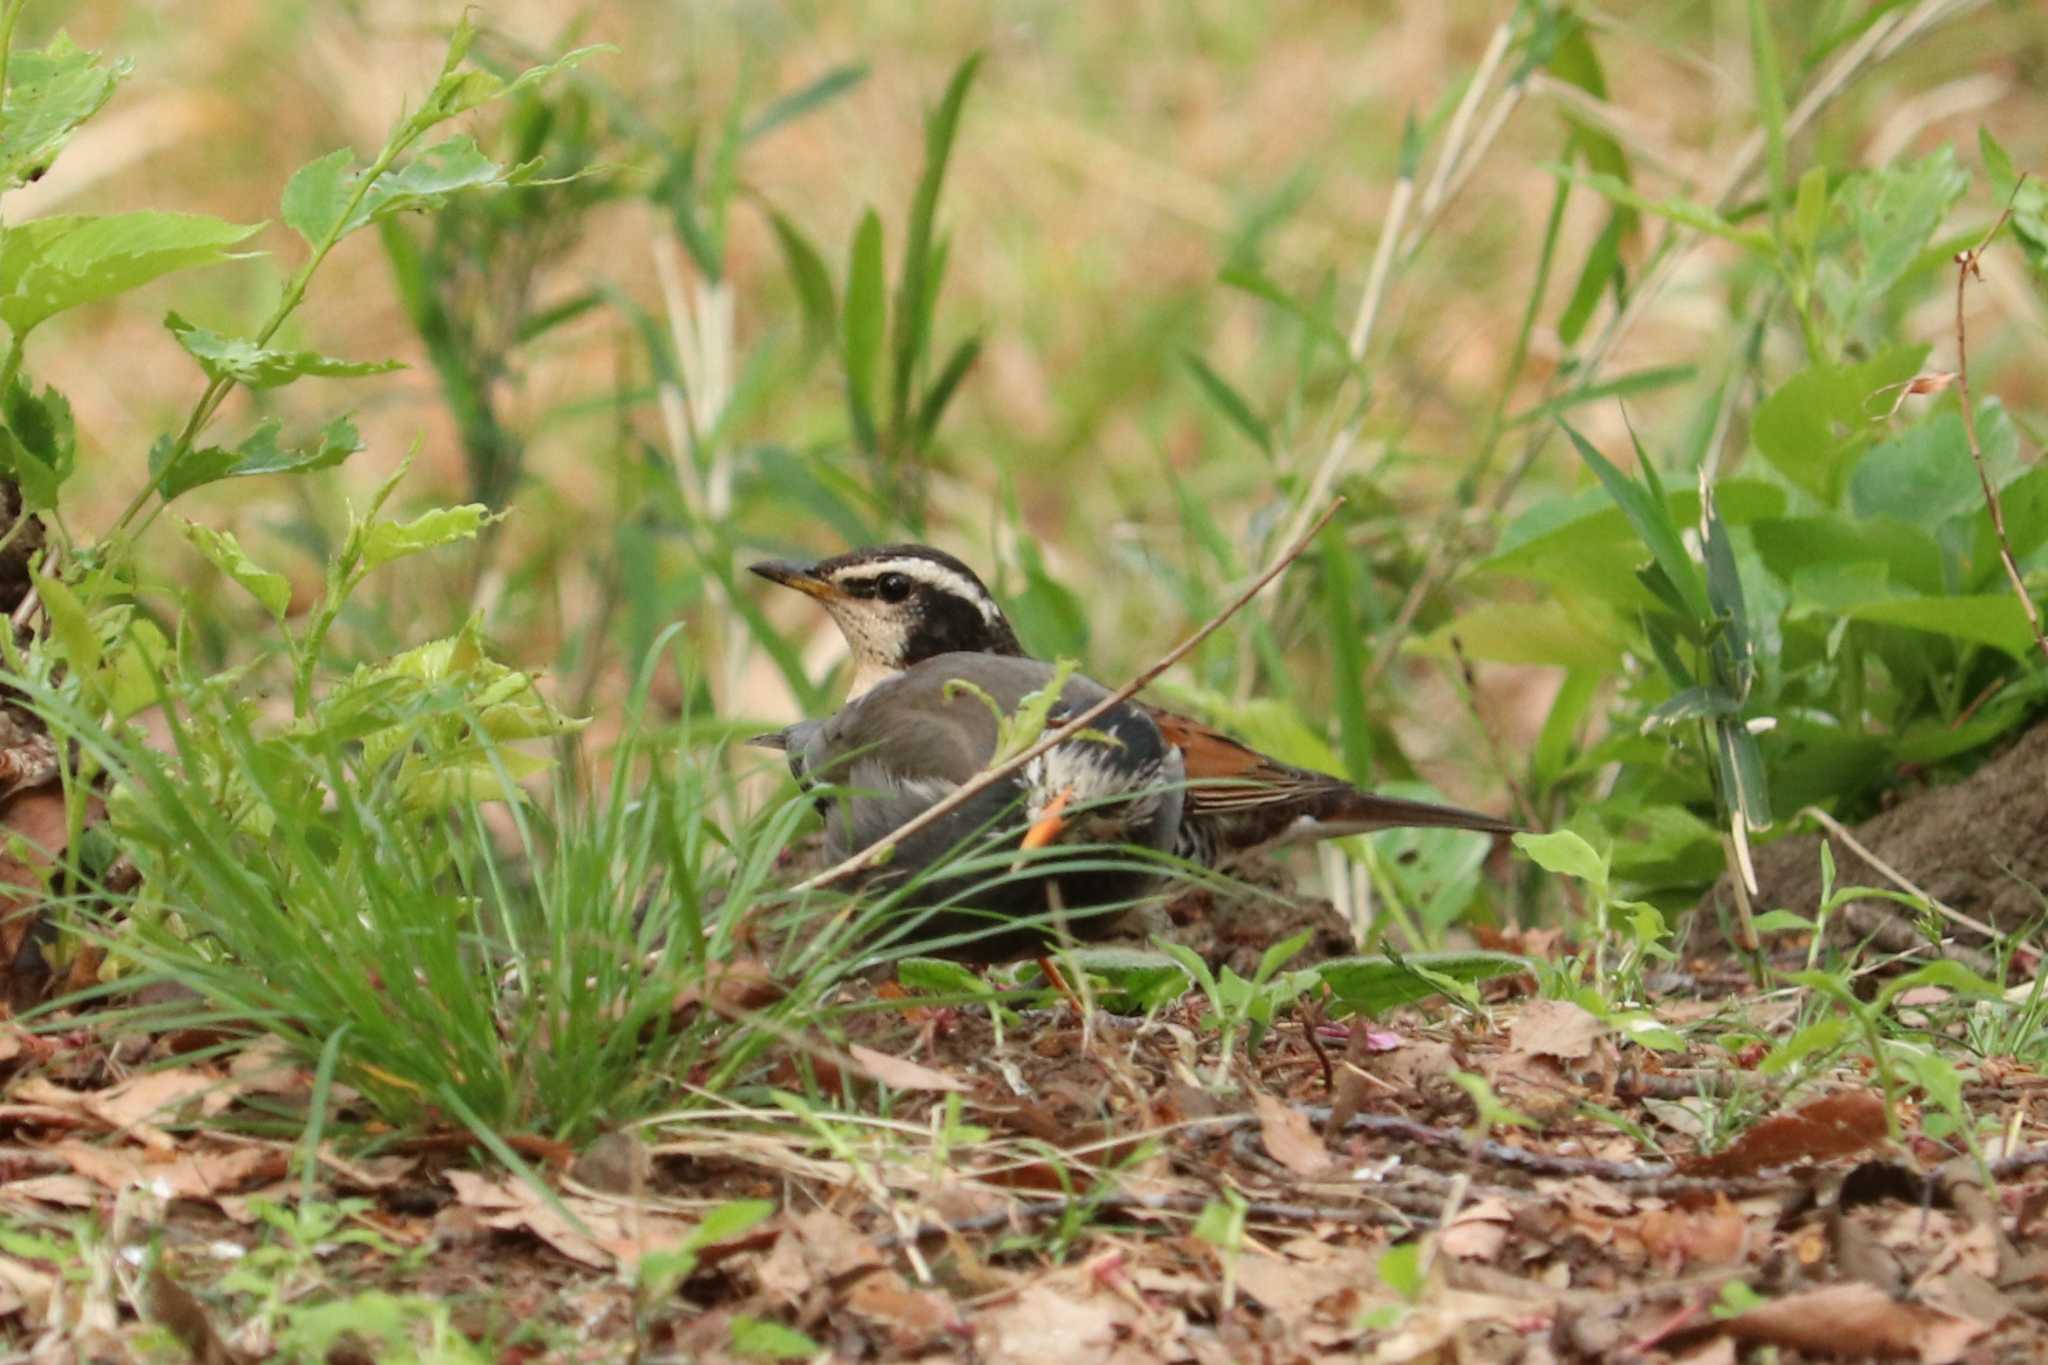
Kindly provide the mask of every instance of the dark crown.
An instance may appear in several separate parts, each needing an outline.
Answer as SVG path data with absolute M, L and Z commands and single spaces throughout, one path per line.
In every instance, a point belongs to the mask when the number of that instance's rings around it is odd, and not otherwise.
M 1024 654 L 1011 625 L 985 584 L 966 564 L 945 552 L 921 544 L 907 543 L 863 548 L 817 562 L 811 572 L 852 596 L 901 603 L 908 621 L 900 667 L 909 667 L 941 653 L 959 652 L 1017 656 Z

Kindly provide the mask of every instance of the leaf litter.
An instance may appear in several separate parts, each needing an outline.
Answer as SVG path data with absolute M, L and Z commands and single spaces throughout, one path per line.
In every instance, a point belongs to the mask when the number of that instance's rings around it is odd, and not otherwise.
M 1736 1065 L 1713 1039 L 1745 1021 L 1783 1034 L 1792 1018 L 1732 983 L 1717 1001 L 1678 1000 L 1659 1018 L 1692 1039 L 1684 1053 L 1640 1049 L 1580 1005 L 1535 998 L 1521 977 L 1487 983 L 1476 1011 L 1429 1004 L 1332 1023 L 1308 1008 L 1281 1020 L 1218 1081 L 1219 1037 L 1198 994 L 1143 1019 L 1081 1018 L 1064 999 L 993 1029 L 983 1007 L 916 1005 L 850 1015 L 846 1036 L 793 1041 L 834 1073 L 840 1103 L 796 1123 L 785 1108 L 723 1105 L 604 1135 L 573 1152 L 540 1135 L 505 1135 L 533 1159 L 526 1175 L 498 1167 L 461 1133 L 349 1150 L 329 1139 L 309 1176 L 295 1144 L 261 1136 L 259 1119 L 310 1094 L 311 1078 L 269 1043 L 130 1072 L 88 1032 L 6 1035 L 0 1200 L 8 1227 L 48 1229 L 147 1197 L 156 1259 L 94 1304 L 90 1335 L 61 1263 L 0 1249 L 0 1339 L 25 1349 L 60 1330 L 117 1352 L 151 1321 L 228 1359 L 260 1359 L 263 1342 L 240 1338 L 224 1269 L 262 1245 L 267 1217 L 310 1185 L 318 1201 L 352 1200 L 364 1239 L 319 1255 L 325 1294 L 373 1288 L 452 1304 L 456 1324 L 507 1360 L 544 1359 L 563 1342 L 583 1342 L 582 1357 L 760 1358 L 763 1341 L 808 1342 L 834 1359 L 1048 1362 L 1339 1358 L 1386 1361 L 1731 1360 L 1769 1346 L 1783 1359 L 2032 1360 L 2048 1348 L 2048 1265 L 2032 1250 L 2048 1207 L 2037 1159 L 2013 1156 L 1994 1184 L 1909 1098 L 1889 1139 L 1882 1090 L 1855 1064 L 1799 1084 Z M 2042 1078 L 2009 1059 L 1986 1060 L 1969 1078 L 1991 1161 L 2048 1141 Z M 721 1209 L 760 1200 L 761 1220 L 706 1242 Z M 1755 1118 L 1708 1143 L 1714 1104 Z M 1487 1124 L 1460 1075 L 1480 1078 L 1501 1109 Z M 345 1131 L 360 1100 L 339 1090 L 331 1132 Z M 649 1302 L 650 1274 L 663 1265 L 684 1268 Z

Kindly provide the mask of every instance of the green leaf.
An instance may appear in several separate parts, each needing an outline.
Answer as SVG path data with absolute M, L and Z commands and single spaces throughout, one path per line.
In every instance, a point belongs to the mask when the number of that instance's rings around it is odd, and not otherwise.
M 1860 248 L 1861 268 L 1845 285 L 1831 283 L 1827 273 L 1819 277 L 1830 309 L 1847 324 L 1860 324 L 1866 319 L 1880 319 L 1885 296 L 1909 274 L 1968 186 L 1969 178 L 1951 146 L 1943 146 L 1918 161 L 1898 163 L 1852 176 L 1836 197 L 1850 223 Z
M 58 312 L 125 293 L 168 273 L 219 263 L 234 258 L 227 248 L 251 236 L 262 224 L 240 225 L 209 216 L 145 210 L 107 215 L 54 215 L 7 227 L 0 235 L 0 319 L 17 334 L 26 333 Z
M 14 52 L 8 64 L 4 116 L 0 116 L 0 189 L 9 189 L 31 182 L 45 172 L 74 130 L 103 106 L 132 67 L 125 61 L 102 66 L 96 53 L 79 48 L 61 31 L 43 50 Z
M 468 504 L 432 510 L 406 523 L 377 522 L 365 531 L 362 546 L 363 560 L 367 567 L 376 567 L 394 560 L 459 541 L 473 538 L 494 519 L 484 504 Z
M 955 70 L 937 109 L 927 117 L 925 127 L 925 163 L 913 199 L 894 314 L 891 430 L 903 433 L 910 417 L 911 384 L 918 365 L 928 348 L 931 311 L 937 292 L 939 273 L 934 244 L 936 208 L 967 93 L 981 62 L 980 52 L 963 60 Z
M 1273 439 L 1267 423 L 1255 413 L 1242 395 L 1197 355 L 1189 352 L 1184 358 L 1188 368 L 1207 398 L 1232 426 L 1245 436 L 1270 460 L 1273 455 Z
M 1088 947 L 1074 950 L 1070 956 L 1079 968 L 1106 987 L 1096 994 L 1101 1007 L 1118 1014 L 1144 1013 L 1182 998 L 1196 984 L 1179 962 L 1164 953 L 1132 948 Z
M 291 591 L 289 582 L 283 575 L 262 568 L 249 557 L 233 534 L 187 521 L 184 527 L 187 538 L 214 566 L 254 596 L 278 622 L 282 622 L 290 603 Z
M 106 688 L 108 706 L 116 718 L 125 720 L 147 707 L 156 704 L 164 692 L 168 661 L 172 653 L 171 645 L 159 628 L 146 617 L 137 617 L 129 622 L 107 665 Z
M 1542 168 L 1561 178 L 1584 186 L 1617 204 L 1670 221 L 1684 227 L 1729 241 L 1756 255 L 1767 257 L 1774 251 L 1774 244 L 1769 235 L 1755 230 L 1739 228 L 1705 205 L 1678 198 L 1652 200 L 1612 174 L 1593 171 L 1580 171 L 1553 163 Z
M 353 423 L 343 416 L 323 427 L 315 444 L 309 448 L 294 450 L 279 444 L 280 422 L 266 418 L 249 437 L 231 450 L 215 447 L 191 449 L 177 460 L 161 483 L 160 495 L 166 502 L 201 486 L 228 479 L 278 473 L 303 473 L 338 465 L 364 446 Z M 156 475 L 170 454 L 168 440 L 161 440 L 151 452 L 151 472 Z
M 773 1360 L 805 1360 L 827 1354 L 826 1349 L 801 1332 L 778 1323 L 737 1313 L 731 1318 L 729 1328 L 729 1345 L 734 1354 L 747 1358 Z
M 1698 568 L 1684 547 L 1666 499 L 1656 496 L 1652 489 L 1629 479 L 1567 423 L 1559 422 L 1584 461 L 1592 468 L 1609 494 L 1627 517 L 1695 622 L 1710 620 L 1708 604 Z M 1646 481 L 1652 476 L 1646 460 L 1642 465 Z
M 804 314 L 806 334 L 815 340 L 829 339 L 834 332 L 836 308 L 833 285 L 824 261 L 801 230 L 780 213 L 771 213 L 770 218 Z
M 1388 957 L 1360 957 L 1330 960 L 1308 969 L 1328 986 L 1342 1013 L 1380 1014 L 1399 1006 L 1443 993 L 1443 987 L 1427 978 L 1431 974 L 1459 983 L 1471 983 L 1528 970 L 1528 960 L 1510 954 L 1480 951 L 1411 953 L 1398 960 Z
M 874 398 L 876 375 L 886 327 L 882 229 L 878 215 L 871 209 L 863 216 L 854 236 L 844 308 L 843 333 L 844 363 L 848 384 L 848 400 L 858 445 L 870 450 L 877 448 Z
M 1598 889 L 1607 887 L 1609 875 L 1608 862 L 1582 836 L 1570 830 L 1561 830 L 1546 834 L 1518 833 L 1511 837 L 1515 847 L 1547 872 L 1577 878 Z
M 1923 345 L 1902 345 L 1888 349 L 1864 364 L 1847 366 L 1815 365 L 1786 381 L 1758 407 L 1750 434 L 1760 452 L 1782 475 L 1828 505 L 1834 504 L 1841 473 L 1879 431 L 1890 404 L 1886 391 L 1916 376 L 1929 350 Z
M 1996 205 L 2001 209 L 2009 205 L 2012 212 L 2010 223 L 2031 269 L 2038 273 L 2048 273 L 2048 186 L 2038 174 L 2021 182 L 2009 156 L 1986 127 L 1979 126 L 1979 145 Z
M 1923 986 L 1933 986 L 1960 994 L 1989 999 L 1999 999 L 2003 993 L 1999 986 L 1955 961 L 1937 960 L 1888 981 L 1879 992 L 1875 1004 L 1879 1010 L 1887 1008 L 1905 992 Z
M 84 605 L 72 588 L 59 578 L 47 576 L 31 569 L 30 576 L 50 621 L 53 634 L 73 675 L 82 679 L 98 672 L 102 658 L 102 647 L 98 631 Z
M 68 400 L 53 387 L 35 393 L 25 378 L 17 377 L 0 400 L 0 414 L 6 421 L 5 441 L 0 441 L 0 457 L 20 487 L 28 510 L 45 511 L 56 507 L 59 490 L 75 470 L 77 445 L 75 423 Z
M 1435 658 L 1453 658 L 1451 641 L 1455 636 L 1470 658 L 1492 662 L 1554 665 L 1609 674 L 1618 668 L 1629 641 L 1619 619 L 1596 603 L 1552 597 L 1533 602 L 1496 602 L 1475 606 L 1426 636 L 1407 642 L 1403 651 Z
M 302 167 L 287 184 L 281 207 L 283 220 L 317 250 L 374 221 L 399 213 L 437 207 L 458 191 L 512 185 L 530 178 L 538 163 L 528 163 L 509 170 L 485 155 L 471 136 L 459 135 L 430 147 L 406 163 L 389 169 L 368 187 L 350 208 L 358 192 L 361 172 L 352 172 L 353 152 L 342 148 Z
M 265 389 L 279 387 L 301 377 L 356 377 L 385 373 L 404 368 L 400 361 L 351 362 L 307 351 L 292 352 L 263 347 L 245 338 L 221 336 L 172 312 L 166 315 L 165 324 L 183 348 L 198 362 L 210 380 L 228 379 L 251 388 Z
M 2037 649 L 2032 629 L 2019 602 L 2008 592 L 1944 597 L 1895 597 L 1853 604 L 1839 609 L 1852 619 L 1926 631 L 1997 648 L 2016 659 L 2025 660 Z
M 1959 515 L 1983 508 L 1983 493 L 1966 437 L 1960 412 L 1948 408 L 1912 426 L 1896 438 L 1871 447 L 1855 465 L 1848 482 L 1849 505 L 1860 518 L 1888 517 L 1930 530 Z M 1992 400 L 1979 405 L 1978 420 L 1980 445 L 1995 488 L 2019 472 L 2017 433 L 2002 406 Z
M 966 339 L 956 347 L 923 397 L 915 422 L 915 440 L 921 446 L 929 442 L 958 387 L 979 357 L 982 342 L 978 336 Z
M 863 63 L 835 66 L 810 83 L 775 100 L 748 122 L 742 134 L 742 141 L 747 144 L 763 137 L 777 128 L 837 98 L 861 84 L 869 75 L 869 66 Z

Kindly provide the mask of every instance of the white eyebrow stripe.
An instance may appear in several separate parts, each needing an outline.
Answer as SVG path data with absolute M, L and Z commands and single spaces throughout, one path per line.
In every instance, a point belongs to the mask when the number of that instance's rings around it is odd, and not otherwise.
M 974 603 L 986 621 L 993 626 L 1001 620 L 1000 610 L 985 587 L 969 577 L 931 560 L 915 556 L 864 562 L 844 574 L 845 578 L 861 581 L 876 579 L 887 573 L 896 572 Z

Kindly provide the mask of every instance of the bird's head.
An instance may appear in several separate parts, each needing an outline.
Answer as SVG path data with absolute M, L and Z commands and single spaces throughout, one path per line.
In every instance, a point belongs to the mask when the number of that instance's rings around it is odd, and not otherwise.
M 952 556 L 924 545 L 904 544 L 858 549 L 808 565 L 769 560 L 751 565 L 751 572 L 815 598 L 828 612 L 848 643 L 856 663 L 856 693 L 889 675 L 940 654 L 956 652 L 1021 655 L 1017 636 L 990 592 L 973 571 Z

